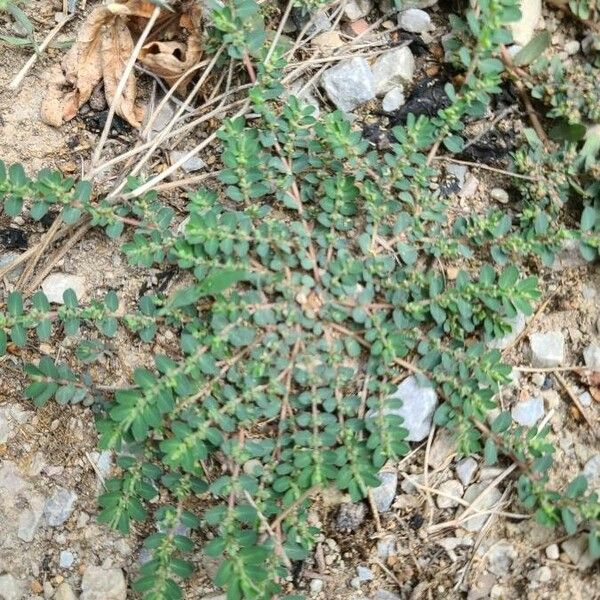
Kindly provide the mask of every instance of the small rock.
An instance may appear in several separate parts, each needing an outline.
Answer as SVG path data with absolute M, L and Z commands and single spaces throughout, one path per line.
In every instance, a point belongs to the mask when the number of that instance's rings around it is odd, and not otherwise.
M 544 333 L 534 333 L 529 336 L 532 358 L 532 366 L 544 368 L 558 366 L 562 364 L 564 360 L 564 337 L 562 333 L 558 331 L 552 331 Z
M 337 31 L 326 31 L 314 37 L 311 42 L 312 45 L 322 51 L 327 52 L 338 48 L 344 45 L 344 41 L 342 39 L 340 35 Z
M 428 460 L 428 465 L 435 469 L 440 469 L 445 464 L 449 457 L 455 454 L 456 450 L 456 444 L 454 435 L 449 431 L 445 429 L 441 429 L 436 432 L 436 435 L 430 450 Z
M 15 261 L 20 255 L 15 252 L 8 252 L 0 254 L 0 269 L 2 269 Z M 24 269 L 24 265 L 22 264 L 16 267 L 5 276 L 8 282 L 15 283 L 22 273 Z
M 372 595 L 373 600 L 401 600 L 397 595 L 393 593 L 386 590 L 380 589 L 375 592 L 373 596 Z
M 500 500 L 502 496 L 500 490 L 496 487 L 492 487 L 488 489 L 488 483 L 478 483 L 470 486 L 466 491 L 463 498 L 470 504 L 474 504 L 468 515 L 461 525 L 466 531 L 475 532 L 480 531 L 488 519 L 490 514 L 476 514 L 479 512 L 484 512 L 493 508 Z M 465 509 L 461 508 L 456 516 L 459 516 Z M 485 491 L 485 495 L 478 497 Z
M 22 540 L 29 543 L 34 539 L 37 530 L 41 521 L 44 508 L 44 499 L 41 497 L 33 494 L 28 497 L 29 504 L 29 508 L 23 510 L 19 516 L 17 535 Z
M 76 600 L 76 596 L 71 587 L 67 582 L 62 582 L 58 587 L 54 595 L 53 600 Z
M 555 271 L 561 271 L 567 268 L 575 268 L 588 266 L 588 264 L 581 254 L 577 240 L 571 239 L 567 239 L 562 242 L 561 247 L 555 254 L 555 259 L 551 268 Z
M 456 480 L 449 480 L 439 485 L 439 490 L 442 494 L 437 495 L 437 504 L 440 509 L 452 508 L 459 505 L 458 499 L 462 498 L 463 492 L 464 490 L 462 484 Z
M 537 422 L 543 418 L 544 414 L 544 406 L 543 399 L 539 397 L 518 403 L 511 409 L 511 414 L 514 420 L 519 424 L 523 426 L 530 427 L 534 426 Z
M 471 457 L 467 457 L 459 461 L 459 462 L 456 466 L 456 473 L 459 479 L 463 486 L 467 487 L 471 483 L 473 476 L 477 470 L 478 464 L 476 460 Z
M 588 490 L 595 491 L 600 494 L 600 454 L 596 454 L 591 458 L 587 461 L 583 469 L 583 473 L 588 481 Z
M 431 25 L 431 19 L 428 13 L 422 10 L 414 8 L 406 10 L 399 13 L 398 18 L 398 23 L 399 27 L 406 31 L 414 33 L 421 33 L 428 30 Z
M 562 549 L 567 555 L 573 564 L 577 564 L 580 559 L 585 552 L 587 547 L 587 542 L 585 534 L 574 537 L 572 537 L 564 541 L 561 545 Z
M 380 540 L 377 543 L 377 553 L 378 557 L 385 561 L 391 556 L 395 555 L 397 553 L 396 548 L 396 543 L 395 538 L 390 536 Z
M 94 451 L 90 453 L 90 458 L 96 467 L 97 472 L 100 477 L 104 478 L 109 475 L 110 471 L 112 467 L 112 451 L 103 450 L 105 451 L 98 452 Z
M 528 579 L 533 583 L 546 583 L 552 580 L 552 572 L 549 567 L 545 565 L 535 569 L 528 573 Z
M 319 579 L 312 579 L 309 586 L 311 594 L 313 595 L 317 595 L 318 594 L 323 590 L 324 584 L 323 580 Z
M 169 101 L 167 101 L 155 118 L 152 124 L 152 130 L 149 136 L 150 140 L 155 137 L 166 128 L 176 114 L 176 106 Z M 162 99 L 161 97 L 157 102 L 157 106 Z
M 415 63 L 414 56 L 407 46 L 391 50 L 378 57 L 372 67 L 375 89 L 375 93 L 380 96 L 385 94 L 395 87 L 411 82 L 413 78 L 415 69 Z
M 59 557 L 59 566 L 62 568 L 69 568 L 73 565 L 75 558 L 72 552 L 68 551 L 61 551 Z
M 360 105 L 375 97 L 375 83 L 374 76 L 366 60 L 360 57 L 356 57 L 351 59 L 342 61 L 324 72 L 322 76 L 323 87 L 331 101 L 340 109 L 346 112 L 352 111 Z
M 30 586 L 31 591 L 35 594 L 39 594 L 43 592 L 44 587 L 43 586 L 38 580 L 35 579 L 31 581 Z
M 348 24 L 347 33 L 353 37 L 357 37 L 364 34 L 369 28 L 370 24 L 364 19 L 359 19 Z
M 427 437 L 431 428 L 433 415 L 437 406 L 438 400 L 437 394 L 432 387 L 421 385 L 413 375 L 403 380 L 392 397 L 402 399 L 402 407 L 396 409 L 386 410 L 386 414 L 396 414 L 404 419 L 402 426 L 408 430 L 407 441 L 411 441 L 416 442 L 421 441 Z
M 193 156 L 188 159 L 182 163 L 181 167 L 185 172 L 189 173 L 197 171 L 206 168 L 206 163 L 202 159 L 196 156 Z M 177 162 L 188 153 L 185 151 L 178 151 L 174 150 L 170 152 L 171 165 Z
M 572 40 L 564 44 L 564 51 L 569 55 L 573 55 L 578 53 L 581 47 L 580 43 L 576 40 Z
M 509 196 L 505 189 L 499 188 L 493 188 L 490 193 L 492 199 L 503 204 L 509 203 Z
M 25 582 L 17 579 L 9 574 L 0 575 L 0 597 L 3 600 L 21 600 L 25 592 Z
M 551 544 L 545 549 L 545 553 L 548 559 L 553 560 L 558 560 L 560 555 L 560 552 L 557 544 Z
M 379 512 L 382 513 L 386 512 L 390 507 L 396 495 L 397 483 L 397 475 L 395 472 L 387 471 L 383 471 L 379 473 L 379 478 L 382 483 L 381 485 L 371 490 L 375 504 Z
M 463 188 L 468 171 L 467 167 L 460 164 L 456 164 L 450 163 L 445 166 L 447 174 L 453 176 L 456 180 L 460 190 Z
M 384 111 L 388 112 L 392 112 L 396 110 L 405 103 L 405 98 L 402 86 L 396 86 L 386 93 L 383 99 L 382 103 L 382 107 Z
M 522 15 L 519 20 L 508 24 L 509 29 L 512 31 L 514 43 L 515 42 L 523 46 L 527 44 L 533 37 L 534 32 L 542 16 L 542 0 L 520 0 L 520 7 Z
M 506 319 L 507 323 L 511 326 L 511 331 L 500 338 L 492 339 L 487 342 L 488 347 L 496 349 L 502 350 L 512 345 L 518 337 L 524 331 L 526 324 L 526 319 L 524 313 L 518 311 L 515 317 L 513 318 Z
M 74 291 L 78 299 L 83 298 L 86 294 L 86 283 L 84 278 L 80 276 L 63 273 L 53 273 L 46 278 L 42 284 L 42 290 L 50 303 L 64 304 L 63 295 L 66 290 L 71 289 Z
M 345 503 L 341 505 L 337 515 L 335 525 L 336 525 L 336 529 L 344 531 L 354 531 L 361 525 L 365 518 L 366 514 L 366 506 L 362 503 Z
M 590 344 L 583 352 L 584 360 L 585 364 L 590 370 L 600 372 L 600 346 L 594 344 Z
M 361 18 L 366 16 L 370 13 L 373 8 L 372 0 L 348 0 L 345 5 L 344 13 L 347 19 L 351 21 L 355 21 Z
M 126 583 L 122 570 L 117 568 L 109 569 L 93 566 L 89 566 L 84 570 L 81 586 L 83 590 L 79 600 L 126 600 Z
M 299 8 L 294 8 L 291 13 L 292 19 L 298 30 L 303 30 L 306 25 L 310 22 L 305 34 L 310 37 L 324 31 L 330 30 L 332 27 L 332 23 L 325 11 L 321 10 L 311 15 Z
M 467 199 L 473 197 L 477 193 L 479 185 L 479 181 L 473 174 L 469 174 L 464 184 L 459 193 L 460 197 Z
M 357 572 L 358 581 L 362 583 L 365 582 L 370 581 L 374 579 L 374 575 L 372 571 L 368 568 L 364 566 L 360 565 L 356 568 Z
M 44 508 L 44 516 L 46 523 L 50 526 L 54 527 L 62 525 L 69 517 L 73 511 L 75 502 L 77 499 L 77 494 L 71 491 L 61 487 L 56 490 L 53 494 L 46 502 Z
M 579 395 L 579 400 L 582 406 L 587 407 L 591 406 L 593 399 L 590 393 L 589 392 L 585 392 Z
M 512 544 L 505 541 L 500 541 L 492 546 L 489 550 L 487 555 L 488 561 L 488 570 L 490 571 L 499 577 L 503 577 L 509 573 L 513 561 L 517 558 L 517 554 Z

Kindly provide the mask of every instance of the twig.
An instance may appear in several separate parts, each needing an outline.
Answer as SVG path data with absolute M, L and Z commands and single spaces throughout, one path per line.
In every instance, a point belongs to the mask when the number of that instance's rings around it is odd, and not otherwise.
M 32 55 L 13 79 L 9 85 L 9 89 L 16 90 L 20 85 L 26 75 L 38 59 L 43 51 L 47 48 L 50 43 L 67 23 L 74 18 L 75 14 L 71 14 L 57 24 L 48 34 L 42 42 L 36 52 Z
M 376 529 L 378 533 L 382 533 L 382 527 L 379 512 L 374 497 L 372 487 L 368 491 L 368 499 L 371 510 L 375 524 Z
M 592 431 L 592 432 L 597 438 L 598 434 L 596 430 L 595 426 L 589 417 L 586 413 L 583 406 L 580 401 L 570 388 L 570 387 L 566 381 L 558 371 L 554 370 L 553 375 L 564 389 L 571 400 L 573 402 Z
M 512 366 L 516 371 L 525 372 L 529 372 L 533 373 L 540 372 L 542 373 L 547 372 L 551 373 L 558 372 L 585 372 L 589 370 L 587 367 L 581 366 L 576 366 L 554 367 L 545 368 L 518 366 Z
M 91 164 L 92 170 L 100 158 L 103 148 L 109 134 L 117 107 L 121 101 L 123 92 L 135 63 L 144 44 L 161 11 L 160 7 L 156 6 L 154 10 L 139 38 L 126 64 L 111 102 L 105 125 L 92 158 Z
M 517 173 L 483 164 L 470 161 L 456 159 L 445 156 L 435 156 L 434 160 L 464 165 L 479 169 L 486 170 L 500 174 L 512 177 L 529 181 L 539 181 L 539 178 L 523 174 Z

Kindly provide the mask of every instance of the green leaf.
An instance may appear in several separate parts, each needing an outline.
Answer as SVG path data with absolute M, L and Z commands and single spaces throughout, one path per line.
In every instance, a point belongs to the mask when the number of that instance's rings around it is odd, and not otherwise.
M 566 531 L 569 535 L 573 535 L 577 530 L 577 524 L 575 520 L 574 516 L 571 510 L 567 508 L 563 508 L 561 511 L 561 515 L 562 521 Z
M 532 63 L 551 45 L 551 38 L 550 33 L 546 30 L 539 33 L 518 52 L 513 58 L 513 63 L 517 66 L 524 66 Z
M 506 431 L 511 426 L 512 420 L 511 413 L 508 411 L 504 411 L 499 414 L 494 420 L 491 427 L 494 433 L 502 433 Z

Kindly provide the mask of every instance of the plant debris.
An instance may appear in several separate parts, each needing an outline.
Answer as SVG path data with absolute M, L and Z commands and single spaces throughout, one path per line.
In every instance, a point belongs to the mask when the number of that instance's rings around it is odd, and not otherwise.
M 42 121 L 56 127 L 74 118 L 83 104 L 87 102 L 97 84 L 103 82 L 107 102 L 112 103 L 119 83 L 135 45 L 135 40 L 144 28 L 156 5 L 144 0 L 129 0 L 124 2 L 101 6 L 92 11 L 80 30 L 75 43 L 65 56 L 61 64 L 53 68 L 48 89 L 41 108 Z M 181 79 L 176 91 L 183 94 L 193 74 L 189 70 L 201 59 L 201 12 L 197 3 L 182 3 L 179 10 L 174 12 L 162 11 L 146 44 L 142 47 L 138 60 L 148 70 L 164 80 L 170 87 Z M 144 117 L 144 108 L 138 101 L 136 76 L 132 71 L 129 75 L 121 97 L 117 100 L 116 113 L 134 127 L 139 128 Z M 175 38 L 186 38 L 180 42 Z

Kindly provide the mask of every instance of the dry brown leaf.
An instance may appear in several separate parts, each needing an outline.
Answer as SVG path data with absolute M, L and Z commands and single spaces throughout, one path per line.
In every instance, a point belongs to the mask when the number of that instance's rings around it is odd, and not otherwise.
M 106 29 L 102 38 L 101 52 L 105 94 L 108 102 L 112 104 L 120 79 L 125 69 L 126 64 L 133 51 L 134 45 L 131 34 L 123 17 L 115 17 L 111 27 Z M 139 128 L 143 119 L 144 108 L 136 104 L 137 89 L 135 76 L 132 71 L 128 78 L 121 98 L 117 99 L 116 112 L 134 127 Z
M 597 402 L 600 402 L 600 387 L 594 386 L 593 386 L 589 388 L 590 396 L 591 394 L 592 398 Z
M 79 108 L 88 100 L 94 88 L 102 78 L 102 68 L 100 52 L 103 27 L 114 18 L 104 7 L 99 7 L 92 11 L 83 25 L 78 35 L 75 43 L 64 57 L 61 67 L 55 67 L 52 72 L 50 84 L 42 105 L 42 120 L 50 125 L 59 126 L 75 117 Z

